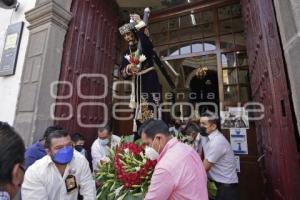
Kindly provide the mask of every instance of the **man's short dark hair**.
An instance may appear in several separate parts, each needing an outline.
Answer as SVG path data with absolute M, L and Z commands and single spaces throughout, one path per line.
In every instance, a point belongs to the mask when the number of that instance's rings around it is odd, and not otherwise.
M 45 146 L 46 148 L 50 148 L 51 147 L 51 143 L 52 139 L 57 138 L 67 137 L 69 135 L 67 131 L 63 130 L 56 130 L 52 132 L 51 132 L 45 140 Z
M 71 136 L 71 140 L 76 143 L 77 142 L 81 140 L 84 141 L 85 139 L 83 135 L 84 134 L 79 133 L 75 133 Z
M 150 122 L 154 121 L 154 119 L 152 118 L 147 120 L 139 127 L 138 131 L 138 135 L 141 136 L 145 128 Z
M 107 123 L 107 125 L 99 127 L 98 130 L 98 132 L 102 132 L 106 130 L 106 131 L 110 132 L 111 130 L 109 123 L 108 125 Z
M 15 165 L 19 163 L 23 165 L 24 161 L 25 146 L 23 141 L 19 134 L 8 124 L 0 121 L 0 186 L 4 185 L 11 182 L 12 176 L 11 178 L 12 171 Z
M 45 130 L 44 134 L 43 138 L 44 137 L 45 140 L 51 132 L 58 130 L 62 130 L 62 128 L 60 127 L 54 126 L 50 126 Z
M 208 122 L 211 124 L 215 124 L 218 128 L 219 124 L 219 116 L 215 115 L 214 113 L 210 112 L 206 111 L 208 112 L 204 112 L 201 116 L 202 117 L 206 117 L 208 118 Z
M 186 135 L 191 135 L 193 133 L 197 133 L 201 130 L 199 130 L 199 126 L 195 123 L 193 123 L 189 124 L 184 130 L 183 133 Z
M 157 133 L 160 133 L 165 135 L 168 136 L 172 135 L 169 131 L 169 129 L 167 125 L 164 121 L 160 120 L 150 120 L 152 121 L 148 121 L 146 125 L 142 128 L 141 132 L 145 134 L 149 137 L 153 139 L 154 139 Z

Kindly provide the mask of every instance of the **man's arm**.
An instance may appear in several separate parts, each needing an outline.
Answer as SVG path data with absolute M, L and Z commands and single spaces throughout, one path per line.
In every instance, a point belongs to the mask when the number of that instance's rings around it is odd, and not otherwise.
M 113 148 L 119 145 L 120 145 L 121 141 L 121 138 L 120 137 L 116 135 L 112 135 L 112 147 L 110 148 Z
M 214 143 L 210 145 L 207 150 L 204 161 L 203 163 L 206 170 L 207 171 L 209 171 L 214 164 L 215 163 L 224 155 L 226 150 L 223 145 L 222 145 L 218 143 Z
M 92 176 L 89 166 L 88 162 L 86 159 L 82 159 L 82 165 L 79 184 L 80 188 L 79 192 L 84 198 L 84 200 L 95 200 L 96 198 L 96 190 L 95 183 Z
M 97 170 L 97 166 L 99 165 L 101 160 L 104 161 L 108 160 L 107 159 L 106 155 L 104 155 L 100 148 L 102 148 L 97 145 L 99 144 L 93 144 L 91 148 L 91 154 L 92 158 L 93 170 Z
M 28 169 L 25 174 L 24 181 L 22 185 L 21 190 L 22 200 L 48 200 L 47 192 L 45 187 L 44 186 L 45 184 L 43 183 L 41 178 L 44 178 L 39 176 L 34 168 L 28 168 Z
M 211 163 L 206 159 L 205 158 L 203 162 L 205 170 L 208 172 L 211 168 L 213 165 L 213 163 Z
M 168 199 L 171 194 L 173 190 L 174 186 L 173 178 L 172 177 L 168 171 L 164 169 L 158 168 L 159 169 L 155 169 L 154 173 L 151 179 L 151 183 L 147 194 L 146 195 L 145 200 L 164 200 Z

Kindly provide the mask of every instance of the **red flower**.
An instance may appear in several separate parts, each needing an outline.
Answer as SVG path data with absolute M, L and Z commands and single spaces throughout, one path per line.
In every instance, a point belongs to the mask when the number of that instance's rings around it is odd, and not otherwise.
M 128 189 L 132 187 L 132 185 L 138 185 L 142 183 L 144 179 L 148 174 L 149 171 L 154 169 L 156 163 L 155 161 L 147 160 L 147 161 L 144 166 L 141 166 L 139 170 L 137 172 L 133 172 L 127 173 L 124 168 L 124 167 L 121 161 L 122 159 L 123 158 L 119 155 L 124 153 L 127 148 L 133 155 L 137 160 L 141 160 L 140 153 L 143 152 L 144 148 L 132 143 L 128 144 L 122 144 L 117 148 L 116 153 L 114 160 L 114 165 L 116 170 L 117 178 L 119 181 L 123 183 L 125 188 Z
M 139 59 L 136 57 L 130 56 L 130 63 L 135 64 L 135 65 L 139 64 Z

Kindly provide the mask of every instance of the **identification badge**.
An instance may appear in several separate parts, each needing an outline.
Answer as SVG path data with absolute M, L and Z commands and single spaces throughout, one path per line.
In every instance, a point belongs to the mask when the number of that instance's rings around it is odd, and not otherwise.
M 76 189 L 77 187 L 76 179 L 74 175 L 68 175 L 65 181 L 66 189 L 68 193 Z

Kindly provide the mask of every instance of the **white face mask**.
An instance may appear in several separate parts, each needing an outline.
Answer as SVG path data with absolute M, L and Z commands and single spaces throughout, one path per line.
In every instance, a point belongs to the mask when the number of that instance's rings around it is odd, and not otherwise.
M 158 153 L 153 147 L 153 145 L 155 138 L 152 143 L 151 147 L 147 146 L 146 145 L 145 151 L 145 155 L 148 159 L 153 160 L 157 160 L 159 156 L 159 152 Z M 158 152 L 159 150 L 160 148 L 160 144 L 159 146 Z
M 157 160 L 159 156 L 159 153 L 151 147 L 147 146 L 145 148 L 145 155 L 148 159 L 153 160 Z
M 109 144 L 109 139 L 99 139 L 99 141 L 100 145 L 105 146 Z

